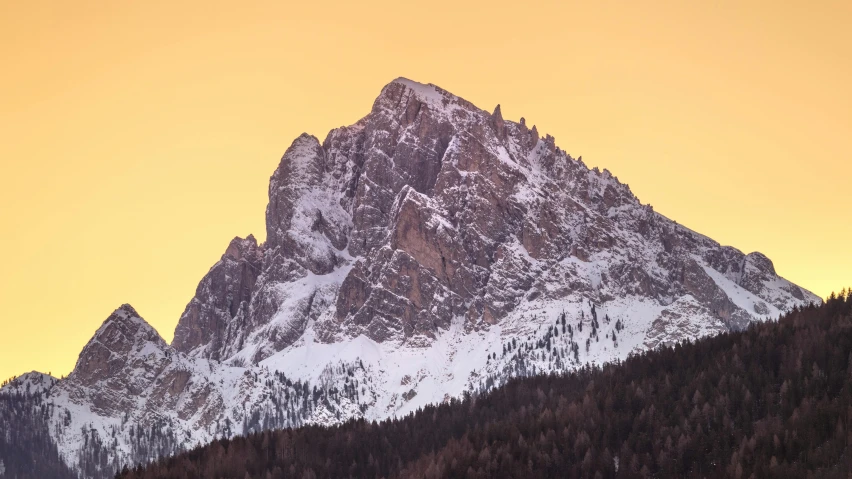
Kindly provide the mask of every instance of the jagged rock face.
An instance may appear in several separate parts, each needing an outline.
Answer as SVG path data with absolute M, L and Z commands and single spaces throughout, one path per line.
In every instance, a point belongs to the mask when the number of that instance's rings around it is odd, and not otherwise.
M 67 378 L 59 383 L 55 393 L 59 395 L 66 394 L 72 402 L 90 407 L 92 411 L 103 416 L 130 415 L 140 418 L 154 419 L 173 411 L 184 420 L 213 405 L 213 401 L 200 407 L 192 407 L 193 401 L 199 396 L 210 399 L 209 389 L 199 372 L 209 372 L 212 367 L 205 368 L 206 363 L 194 361 L 184 357 L 167 344 L 153 328 L 129 305 L 123 305 L 109 316 L 82 351 L 74 370 Z M 210 421 L 198 421 L 195 426 L 208 426 Z
M 653 299 L 664 306 L 686 296 L 698 304 L 690 308 L 726 328 L 741 328 L 754 318 L 815 297 L 786 282 L 778 288 L 772 263 L 760 253 L 744 254 L 688 230 L 652 211 L 607 171 L 591 170 L 556 146 L 551 136 L 540 137 L 536 127 L 504 120 L 499 105 L 491 114 L 437 87 L 399 79 L 384 87 L 368 115 L 354 125 L 333 130 L 322 144 L 313 136 L 300 135 L 286 152 L 270 181 L 266 241 L 259 275 L 252 285 L 247 311 L 229 316 L 205 311 L 224 311 L 234 274 L 220 274 L 221 262 L 206 276 L 176 330 L 175 348 L 219 360 L 248 348 L 243 358 L 254 363 L 298 341 L 313 320 L 317 339 L 328 343 L 362 334 L 377 341 L 397 340 L 426 346 L 456 318 L 463 318 L 468 331 L 499 323 L 524 303 L 582 297 L 598 303 L 627 295 Z M 730 299 L 704 268 L 705 264 L 763 301 L 747 311 Z M 228 323 L 240 324 L 239 333 L 222 334 Z M 335 279 L 311 285 L 314 276 Z
M 345 253 L 351 221 L 337 198 L 325 152 L 315 137 L 303 133 L 288 149 L 270 180 L 269 201 L 266 214 L 267 224 L 267 238 L 262 273 L 251 304 L 249 332 L 255 332 L 268 346 L 254 356 L 254 360 L 290 345 L 301 336 L 314 306 L 316 291 L 309 291 L 306 297 L 296 299 L 296 304 L 290 304 L 290 308 L 281 308 L 292 298 L 293 292 L 280 286 L 311 275 L 327 275 L 346 262 Z
M 307 270 L 315 274 L 328 274 L 340 264 L 339 251 L 346 247 L 349 225 L 347 213 L 343 210 L 326 180 L 327 172 L 325 153 L 316 138 L 305 134 L 295 140 L 285 154 L 270 181 L 269 194 L 270 201 L 266 211 L 267 231 L 266 247 L 272 254 L 267 266 L 291 260 L 295 263 L 293 269 Z M 277 281 L 286 280 L 288 276 L 285 272 Z
M 233 239 L 219 262 L 214 265 L 198 286 L 196 294 L 183 313 L 176 329 L 172 346 L 179 351 L 192 352 L 196 355 L 216 360 L 220 360 L 235 352 L 234 348 L 239 348 L 244 335 L 249 306 L 262 265 L 263 251 L 258 246 L 254 237 L 250 234 L 246 239 L 238 238 Z
M 95 410 L 103 412 L 130 410 L 136 407 L 136 398 L 150 387 L 153 380 L 163 372 L 170 364 L 171 349 L 153 328 L 141 318 L 130 305 L 125 304 L 109 316 L 81 352 L 74 370 L 59 386 L 62 390 L 69 391 L 72 397 L 91 402 Z M 94 391 L 94 395 L 79 396 L 83 390 Z M 142 370 L 142 374 L 135 373 Z

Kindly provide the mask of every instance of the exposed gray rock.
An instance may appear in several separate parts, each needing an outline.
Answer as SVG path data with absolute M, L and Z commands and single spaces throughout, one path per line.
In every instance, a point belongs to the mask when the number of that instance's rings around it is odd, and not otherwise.
M 316 319 L 318 337 L 326 343 L 363 334 L 377 341 L 396 340 L 426 345 L 460 315 L 471 330 L 499 323 L 525 301 L 585 298 L 600 303 L 624 296 L 644 297 L 667 304 L 686 294 L 698 303 L 695 310 L 734 329 L 743 327 L 751 320 L 814 298 L 794 286 L 772 287 L 777 276 L 770 261 L 758 252 L 747 255 L 679 226 L 643 204 L 607 170 L 591 170 L 556 146 L 553 136 L 541 138 L 536 127 L 504 120 L 499 104 L 491 114 L 437 87 L 399 79 L 385 86 L 368 115 L 352 126 L 332 130 L 323 143 L 306 134 L 294 140 L 271 179 L 263 260 L 239 334 L 220 334 L 207 341 L 176 341 L 181 351 L 227 351 L 228 355 L 251 347 L 245 358 L 256 362 L 298 341 L 311 319 Z M 347 272 L 344 279 L 318 297 L 334 309 L 326 318 L 315 303 L 316 291 L 306 291 L 297 299 L 286 285 L 313 275 L 328 275 L 336 271 Z M 707 265 L 761 301 L 745 308 L 737 304 L 698 262 Z M 194 298 L 188 311 L 223 308 L 208 306 L 227 302 L 222 296 L 223 287 L 213 288 Z M 186 313 L 176 332 L 176 338 L 185 336 L 183 324 L 202 324 Z M 582 272 L 570 263 L 574 260 L 591 265 Z M 206 352 L 208 358 L 224 358 L 223 353 Z M 227 318 L 210 324 L 226 324 Z M 595 269 L 593 281 L 586 276 Z
M 262 265 L 263 249 L 259 248 L 254 237 L 250 235 L 245 239 L 237 237 L 232 240 L 219 262 L 214 265 L 198 286 L 195 296 L 187 306 L 176 328 L 172 345 L 178 351 L 189 352 L 211 359 L 218 360 L 226 358 L 234 349 L 239 347 L 244 337 L 249 306 Z

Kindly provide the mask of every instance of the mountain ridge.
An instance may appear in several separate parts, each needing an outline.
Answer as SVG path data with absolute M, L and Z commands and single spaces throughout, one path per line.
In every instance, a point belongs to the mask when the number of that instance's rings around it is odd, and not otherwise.
M 337 423 L 351 417 L 378 419 L 397 416 L 471 392 L 488 390 L 512 378 L 569 370 L 626 358 L 630 353 L 738 328 L 820 299 L 777 275 L 771 261 L 760 253 L 744 254 L 674 222 L 645 206 L 609 170 L 590 169 L 558 147 L 551 135 L 540 136 L 536 127 L 503 119 L 499 105 L 490 113 L 438 87 L 397 78 L 382 89 L 369 114 L 353 125 L 331 130 L 323 141 L 305 133 L 293 140 L 270 179 L 266 242 L 236 236 L 203 278 L 179 320 L 170 346 L 127 304 L 110 315 L 83 350 L 73 373 L 46 392 L 51 411 L 51 434 L 67 464 L 88 477 L 107 477 L 123 464 L 145 462 L 224 436 L 278 427 Z

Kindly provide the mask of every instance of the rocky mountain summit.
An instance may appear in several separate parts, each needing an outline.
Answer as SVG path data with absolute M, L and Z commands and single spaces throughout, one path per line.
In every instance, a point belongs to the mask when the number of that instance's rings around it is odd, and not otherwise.
M 252 237 L 234 240 L 221 260 L 206 276 L 176 329 L 174 347 L 188 355 L 219 359 L 236 355 L 253 364 L 297 342 L 311 322 L 320 342 L 331 343 L 363 334 L 378 343 L 390 340 L 426 347 L 458 317 L 469 332 L 502 322 L 523 305 L 583 297 L 600 305 L 631 295 L 654 301 L 668 311 L 688 306 L 694 318 L 722 329 L 742 327 L 755 317 L 774 315 L 798 302 L 818 299 L 777 276 L 770 260 L 758 252 L 747 255 L 688 230 L 652 211 L 607 171 L 591 170 L 556 146 L 553 137 L 539 135 L 535 126 L 503 120 L 499 106 L 491 114 L 437 87 L 399 79 L 384 87 L 370 114 L 354 125 L 333 130 L 323 142 L 305 133 L 294 141 L 270 181 L 266 244 L 258 246 Z
M 236 237 L 201 282 L 180 319 L 170 346 L 126 304 L 111 315 L 84 349 L 72 375 L 45 389 L 54 438 L 65 461 L 86 477 L 108 477 L 119 464 L 142 462 L 222 436 L 266 428 L 316 423 L 330 424 L 354 417 L 378 419 L 405 414 L 425 404 L 500 385 L 510 377 L 560 371 L 616 359 L 663 344 L 745 327 L 752 321 L 773 318 L 796 305 L 821 301 L 815 295 L 777 276 L 771 261 L 760 253 L 743 254 L 673 222 L 642 203 L 607 170 L 591 169 L 524 122 L 505 121 L 499 107 L 488 113 L 442 89 L 400 78 L 384 87 L 369 114 L 354 125 L 332 130 L 323 141 L 304 133 L 287 149 L 270 181 L 265 243 Z

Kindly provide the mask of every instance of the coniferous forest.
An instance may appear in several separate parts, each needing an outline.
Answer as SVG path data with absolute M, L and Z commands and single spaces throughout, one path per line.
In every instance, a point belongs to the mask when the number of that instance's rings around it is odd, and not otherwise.
M 42 392 L 32 394 L 0 394 L 0 478 L 41 478 L 72 479 L 77 477 L 63 462 L 55 445 L 50 438 L 47 421 L 49 408 L 42 400 Z
M 852 298 L 845 290 L 822 305 L 795 309 L 780 320 L 751 325 L 746 331 L 725 334 L 633 356 L 621 363 L 586 369 L 567 375 L 517 379 L 492 392 L 426 408 L 405 418 L 375 423 L 360 420 L 329 428 L 311 427 L 264 432 L 214 443 L 153 464 L 117 473 L 121 478 L 273 478 L 406 477 L 429 478 L 542 477 L 599 478 L 668 477 L 801 478 L 805 477 L 846 478 L 852 469 L 849 444 L 852 438 Z

